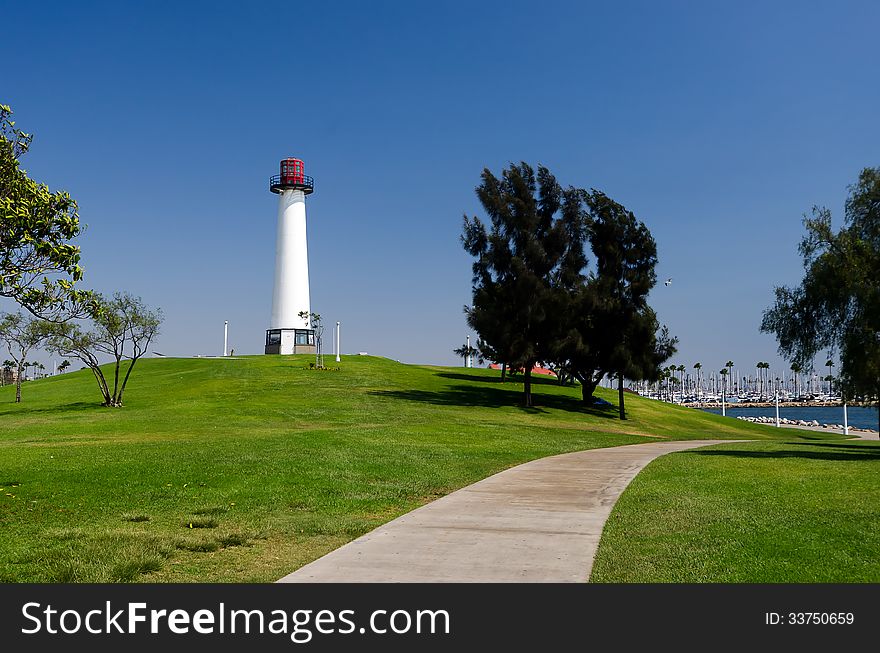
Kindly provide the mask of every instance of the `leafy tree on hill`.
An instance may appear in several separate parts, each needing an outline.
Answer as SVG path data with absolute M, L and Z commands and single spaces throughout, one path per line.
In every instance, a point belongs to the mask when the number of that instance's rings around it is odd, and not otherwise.
M 780 353 L 800 367 L 807 366 L 822 348 L 839 351 L 838 386 L 844 397 L 866 400 L 880 400 L 880 238 L 880 168 L 865 168 L 851 188 L 845 206 L 844 224 L 836 233 L 832 227 L 832 216 L 829 209 L 814 207 L 811 216 L 804 219 L 806 233 L 799 246 L 805 271 L 804 278 L 798 287 L 776 287 L 774 305 L 764 312 L 761 330 L 776 335 Z
M 94 374 L 103 398 L 102 406 L 121 407 L 126 386 L 136 362 L 147 352 L 150 343 L 158 333 L 162 318 L 161 310 L 150 310 L 141 300 L 126 293 L 116 293 L 109 299 L 96 294 L 90 319 L 92 328 L 86 329 L 74 321 L 52 324 L 48 344 L 49 349 L 63 356 L 69 356 L 83 362 Z M 101 357 L 110 357 L 113 362 L 112 388 L 101 367 Z M 128 367 L 124 369 L 123 361 L 128 361 Z
M 80 249 L 69 242 L 82 232 L 75 201 L 64 191 L 50 192 L 47 186 L 31 180 L 18 161 L 29 149 L 33 136 L 16 128 L 10 106 L 0 105 L 0 296 L 12 298 L 36 316 L 56 320 L 71 315 L 81 315 L 91 298 L 90 293 L 74 290 L 74 283 L 81 280 Z
M 20 404 L 22 395 L 21 389 L 26 367 L 38 363 L 27 363 L 27 355 L 48 338 L 47 323 L 41 320 L 26 316 L 20 313 L 0 314 L 0 338 L 5 344 L 11 360 L 5 362 L 3 367 L 13 367 L 16 371 L 16 395 L 15 402 Z

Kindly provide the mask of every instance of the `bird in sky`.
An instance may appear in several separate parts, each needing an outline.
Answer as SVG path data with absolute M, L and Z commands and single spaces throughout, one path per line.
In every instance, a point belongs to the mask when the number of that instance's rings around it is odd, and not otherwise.
M 667 287 L 671 285 L 672 281 L 672 278 L 668 278 L 664 283 Z

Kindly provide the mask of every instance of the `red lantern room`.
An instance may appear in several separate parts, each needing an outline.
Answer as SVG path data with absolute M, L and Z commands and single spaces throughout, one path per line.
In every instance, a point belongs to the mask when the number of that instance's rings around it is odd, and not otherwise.
M 311 194 L 314 190 L 314 182 L 312 177 L 304 174 L 304 164 L 302 160 L 294 158 L 285 158 L 280 163 L 280 175 L 270 177 L 270 188 L 271 192 L 280 194 L 285 190 L 301 190 L 306 195 Z

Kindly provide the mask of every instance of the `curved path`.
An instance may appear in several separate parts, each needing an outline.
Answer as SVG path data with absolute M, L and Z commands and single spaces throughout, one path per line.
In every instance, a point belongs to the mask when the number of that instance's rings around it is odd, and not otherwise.
M 623 490 L 643 467 L 662 454 L 731 441 L 708 440 L 661 442 L 596 449 L 553 456 L 532 461 L 501 472 L 405 514 L 282 578 L 280 582 L 587 582 L 605 521 Z

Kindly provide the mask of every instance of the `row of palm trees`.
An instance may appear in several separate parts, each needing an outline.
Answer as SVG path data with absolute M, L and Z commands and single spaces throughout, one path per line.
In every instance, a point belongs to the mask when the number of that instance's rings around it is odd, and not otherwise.
M 730 395 L 745 392 L 756 392 L 760 397 L 765 398 L 776 392 L 787 392 L 796 397 L 800 396 L 803 388 L 800 378 L 804 371 L 801 367 L 795 364 L 791 365 L 791 374 L 788 379 L 772 376 L 769 362 L 759 360 L 756 364 L 756 374 L 753 382 L 751 376 L 742 378 L 741 383 L 736 381 L 733 373 L 734 363 L 729 359 L 715 377 L 714 373 L 707 381 L 712 381 L 704 386 L 703 365 L 700 361 L 693 365 L 694 375 L 685 377 L 686 367 L 682 364 L 669 366 L 663 369 L 661 380 L 655 384 L 641 383 L 638 390 L 645 394 L 654 394 L 672 401 L 685 395 L 699 396 L 707 392 Z M 832 374 L 833 361 L 830 357 L 824 364 L 830 370 L 828 375 L 818 380 L 818 387 L 814 388 L 812 381 L 816 377 L 815 372 L 811 371 L 810 392 L 821 390 L 821 381 L 828 381 L 827 394 L 832 395 L 834 378 Z
M 13 360 L 5 359 L 2 365 L 2 374 L 0 374 L 0 386 L 10 383 L 14 380 L 13 372 L 16 370 L 16 364 Z M 46 368 L 44 364 L 37 361 L 32 362 L 25 362 L 23 366 L 23 380 L 27 378 L 28 374 L 28 370 L 32 368 L 31 378 L 36 378 L 38 371 L 44 373 Z M 57 368 L 57 372 L 63 372 L 66 368 L 70 366 L 70 361 L 64 360 Z

